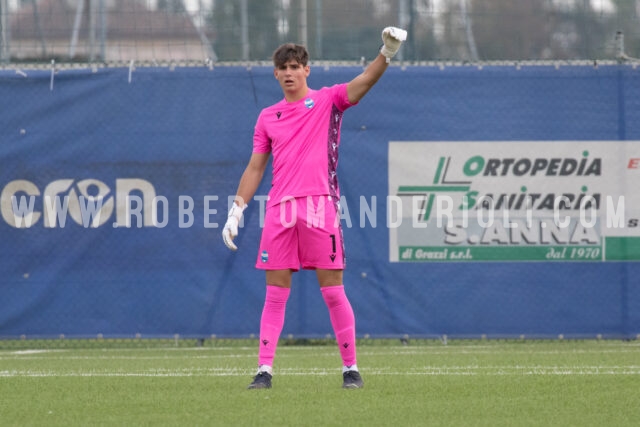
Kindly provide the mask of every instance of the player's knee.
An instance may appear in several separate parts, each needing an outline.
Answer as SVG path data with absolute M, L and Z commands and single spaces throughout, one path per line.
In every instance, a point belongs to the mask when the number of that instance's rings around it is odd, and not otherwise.
M 291 270 L 274 270 L 266 272 L 266 279 L 267 285 L 271 285 L 280 287 L 289 288 L 291 287 L 291 278 L 292 274 Z
M 343 270 L 327 270 L 317 269 L 316 272 L 317 277 L 320 287 L 333 286 L 338 286 L 343 284 Z

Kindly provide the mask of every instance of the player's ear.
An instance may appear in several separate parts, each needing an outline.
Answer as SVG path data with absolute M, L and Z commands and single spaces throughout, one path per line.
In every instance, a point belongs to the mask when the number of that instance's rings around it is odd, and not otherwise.
M 310 74 L 310 66 L 308 65 L 307 64 L 304 68 L 305 72 L 305 76 L 308 77 Z

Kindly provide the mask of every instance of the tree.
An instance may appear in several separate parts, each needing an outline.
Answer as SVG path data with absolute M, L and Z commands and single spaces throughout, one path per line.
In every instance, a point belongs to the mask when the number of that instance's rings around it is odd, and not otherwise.
M 278 44 L 277 33 L 277 18 L 282 2 L 271 0 L 247 0 L 248 21 L 247 25 L 249 47 L 250 45 L 249 60 L 269 60 L 273 51 Z M 234 0 L 216 0 L 213 15 L 213 26 L 215 33 L 214 46 L 219 60 L 233 61 L 242 59 L 242 13 L 241 2 Z
M 476 35 L 477 43 L 483 47 L 481 54 L 484 59 L 515 59 L 520 60 L 545 59 L 553 55 L 548 51 L 550 30 L 553 24 L 551 17 L 551 11 L 545 6 L 544 2 L 536 1 L 487 0 L 473 0 L 474 12 L 485 17 L 483 27 L 477 28 Z
M 599 59 L 612 57 L 608 50 L 615 32 L 611 27 L 612 11 L 594 8 L 597 4 L 590 0 L 576 0 L 572 2 L 559 3 L 548 0 L 543 1 L 511 0 L 471 0 L 470 14 L 472 23 L 471 29 L 480 60 L 528 60 L 551 59 Z M 445 58 L 464 60 L 470 59 L 470 52 L 466 36 L 460 1 L 450 1 L 442 22 L 444 27 L 441 51 Z M 629 16 L 632 0 L 613 0 L 617 3 L 626 4 L 627 9 L 625 13 Z

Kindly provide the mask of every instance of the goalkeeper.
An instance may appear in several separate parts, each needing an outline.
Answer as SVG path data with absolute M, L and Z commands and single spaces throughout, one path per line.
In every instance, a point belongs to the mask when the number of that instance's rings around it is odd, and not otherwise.
M 322 296 L 327 306 L 343 363 L 343 388 L 361 388 L 364 384 L 357 367 L 355 321 L 354 314 L 343 285 L 345 258 L 339 212 L 340 193 L 336 174 L 341 121 L 344 111 L 358 103 L 380 78 L 406 38 L 406 31 L 388 26 L 382 33 L 383 45 L 378 55 L 363 72 L 349 82 L 314 90 L 306 85 L 310 73 L 309 56 L 306 47 L 290 43 L 281 46 L 273 53 L 274 75 L 284 94 L 284 100 L 262 110 L 255 125 L 252 154 L 240 181 L 223 233 L 224 242 L 232 250 L 238 249 L 233 241 L 247 202 L 252 199 L 263 177 L 270 155 L 273 155 L 273 173 L 256 267 L 266 271 L 266 295 L 260 323 L 258 370 L 249 389 L 270 388 L 277 344 L 284 324 L 286 304 L 289 296 L 293 273 L 301 268 L 315 270 Z

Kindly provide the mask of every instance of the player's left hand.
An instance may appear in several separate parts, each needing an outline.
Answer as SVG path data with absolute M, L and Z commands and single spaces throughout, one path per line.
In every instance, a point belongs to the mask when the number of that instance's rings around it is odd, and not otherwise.
M 396 27 L 386 27 L 382 32 L 383 45 L 380 52 L 386 57 L 387 63 L 391 61 L 389 60 L 394 57 L 400 48 L 402 42 L 406 40 L 407 36 L 407 31 Z

